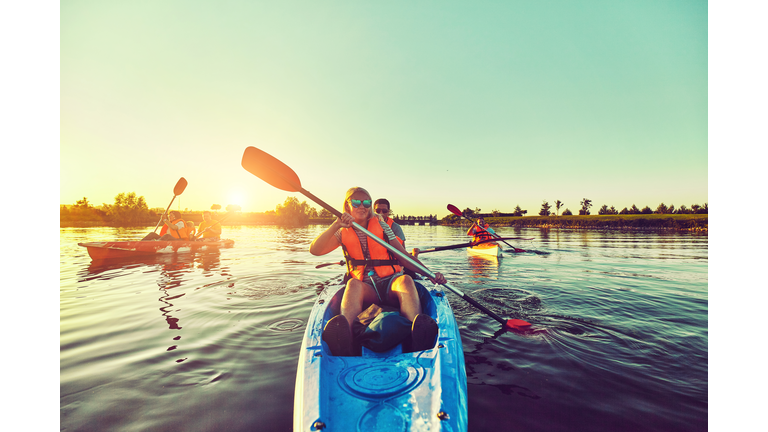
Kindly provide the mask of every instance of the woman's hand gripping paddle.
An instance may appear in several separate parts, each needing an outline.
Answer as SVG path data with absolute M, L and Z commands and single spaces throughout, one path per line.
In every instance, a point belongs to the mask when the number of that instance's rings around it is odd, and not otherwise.
M 176 184 L 174 188 L 174 196 L 168 206 L 166 210 L 161 217 L 160 220 L 153 231 L 154 234 L 160 225 L 162 221 L 164 216 L 167 214 L 169 209 L 176 197 L 182 194 L 187 186 L 187 182 L 182 176 Z
M 301 193 L 330 212 L 337 217 L 342 217 L 340 212 L 301 187 L 300 179 L 292 169 L 277 159 L 263 151 L 254 147 L 247 147 L 244 152 L 241 165 L 249 172 L 275 187 L 282 190 Z M 442 285 L 503 325 L 506 329 L 524 331 L 532 325 L 522 320 L 515 319 L 505 320 L 483 306 L 459 290 L 446 283 Z M 353 221 L 353 227 L 362 232 L 397 256 L 413 265 L 430 278 L 434 279 L 436 275 L 409 255 L 392 246 L 357 223 Z
M 455 215 L 465 218 L 480 228 L 484 229 L 478 225 L 476 221 L 466 216 L 455 206 L 451 204 L 448 204 L 447 209 Z M 525 250 L 517 248 L 502 240 L 502 238 L 497 234 L 488 232 L 494 236 L 495 236 L 497 240 L 501 240 L 502 242 L 506 244 L 510 247 L 517 253 L 522 252 L 526 252 Z

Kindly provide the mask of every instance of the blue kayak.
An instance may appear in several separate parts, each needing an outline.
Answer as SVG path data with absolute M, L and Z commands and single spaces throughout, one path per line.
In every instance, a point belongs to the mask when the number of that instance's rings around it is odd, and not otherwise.
M 322 331 L 327 321 L 339 313 L 344 285 L 327 287 L 315 301 L 302 342 L 297 371 L 294 405 L 294 431 L 371 431 L 375 430 L 391 432 L 408 431 L 467 431 L 467 382 L 461 339 L 452 309 L 440 287 L 428 290 L 416 281 L 422 300 L 422 309 L 437 321 L 439 329 L 438 339 L 433 349 L 403 354 L 401 344 L 382 354 L 363 348 L 362 356 L 347 357 L 333 356 L 322 338 Z

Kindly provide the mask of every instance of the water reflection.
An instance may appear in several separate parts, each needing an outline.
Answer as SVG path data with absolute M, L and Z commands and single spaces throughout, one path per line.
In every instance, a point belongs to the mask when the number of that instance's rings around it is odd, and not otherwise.
M 501 268 L 499 265 L 500 258 L 488 255 L 467 255 L 468 263 L 473 276 L 472 283 L 477 284 L 485 284 L 484 278 L 497 277 L 501 275 Z

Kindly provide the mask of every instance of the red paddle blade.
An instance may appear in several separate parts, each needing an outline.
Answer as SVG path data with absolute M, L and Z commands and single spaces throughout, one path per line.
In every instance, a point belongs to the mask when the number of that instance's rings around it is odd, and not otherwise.
M 530 329 L 531 325 L 531 324 L 523 320 L 517 319 L 510 319 L 506 321 L 505 326 L 510 329 L 515 330 L 522 331 Z
M 517 253 L 526 252 L 525 250 L 517 248 L 514 248 L 514 251 Z
M 174 188 L 174 195 L 178 196 L 182 194 L 187 186 L 187 181 L 182 176 L 177 183 Z
M 294 192 L 298 192 L 302 189 L 300 179 L 292 169 L 274 157 L 261 150 L 251 146 L 246 148 L 244 152 L 241 164 L 248 171 L 273 186 L 284 191 Z
M 451 204 L 448 204 L 447 207 L 448 210 L 452 213 L 458 216 L 462 216 L 462 212 L 455 206 Z

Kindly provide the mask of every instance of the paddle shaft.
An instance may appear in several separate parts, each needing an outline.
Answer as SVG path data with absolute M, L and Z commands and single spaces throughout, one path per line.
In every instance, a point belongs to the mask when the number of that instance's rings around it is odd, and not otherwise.
M 163 214 L 160 219 L 153 232 L 156 232 L 158 228 L 161 224 L 165 215 L 166 215 L 177 195 L 174 195 L 174 196 Z

